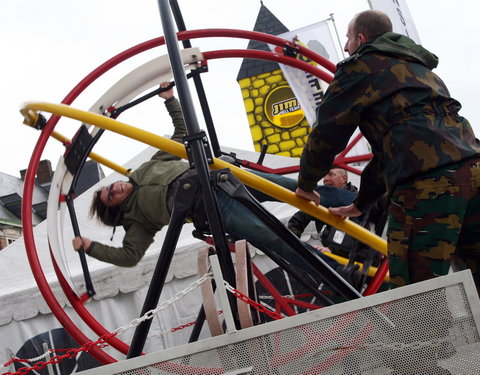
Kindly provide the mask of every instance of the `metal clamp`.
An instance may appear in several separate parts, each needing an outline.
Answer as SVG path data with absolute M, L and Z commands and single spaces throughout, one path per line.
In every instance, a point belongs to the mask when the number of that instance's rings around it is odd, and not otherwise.
M 200 140 L 203 145 L 208 164 L 214 164 L 213 158 L 213 154 L 206 135 L 205 131 L 200 131 L 200 132 L 192 135 L 188 135 L 183 137 L 183 143 L 185 146 L 189 162 L 191 168 L 195 167 L 194 159 L 192 153 L 191 147 L 190 146 L 190 142 L 196 140 Z

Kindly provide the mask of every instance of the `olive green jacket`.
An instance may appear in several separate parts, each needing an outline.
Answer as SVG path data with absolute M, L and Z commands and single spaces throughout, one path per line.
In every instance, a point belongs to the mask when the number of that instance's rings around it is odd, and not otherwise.
M 178 157 L 160 150 L 148 161 L 143 164 L 130 175 L 130 181 L 134 184 L 134 189 L 122 206 L 123 216 L 120 224 L 126 229 L 122 247 L 114 247 L 94 242 L 88 251 L 89 255 L 99 260 L 114 264 L 118 266 L 129 267 L 136 265 L 144 255 L 146 251 L 153 241 L 155 234 L 169 223 L 170 217 L 166 201 L 168 185 L 176 178 L 188 169 L 189 165 Z M 180 142 L 186 133 L 184 120 L 178 100 L 174 99 L 165 101 L 166 107 L 172 119 L 175 129 L 172 140 Z
M 437 57 L 407 37 L 394 33 L 386 33 L 363 45 L 351 56 L 338 64 L 336 73 L 317 111 L 317 122 L 313 128 L 303 152 L 300 164 L 299 186 L 307 191 L 312 191 L 320 179 L 329 172 L 336 155 L 345 148 L 357 126 L 371 145 L 373 157 L 363 172 L 358 196 L 354 202 L 361 211 L 371 204 L 385 192 L 391 193 L 400 183 L 404 183 L 428 171 L 464 160 L 479 154 L 480 148 L 469 122 L 458 114 L 461 104 L 451 97 L 443 81 L 431 71 L 438 63 Z

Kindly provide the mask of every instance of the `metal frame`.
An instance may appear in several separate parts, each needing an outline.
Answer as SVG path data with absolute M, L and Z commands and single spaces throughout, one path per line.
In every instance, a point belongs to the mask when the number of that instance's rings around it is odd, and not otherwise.
M 160 352 L 150 354 L 101 367 L 102 374 L 107 375 L 114 374 L 143 367 L 189 355 L 256 338 L 278 331 L 289 329 L 332 317 L 368 308 L 374 308 L 379 305 L 400 299 L 412 297 L 430 291 L 445 288 L 451 285 L 462 284 L 478 331 L 480 333 L 480 300 L 470 271 L 466 270 L 384 292 L 353 301 L 343 303 L 320 309 L 253 327 L 244 329 L 224 335 L 209 338 L 198 342 L 167 349 Z M 99 369 L 95 368 L 77 373 L 81 375 L 93 375 L 98 373 Z
M 288 203 L 349 233 L 354 237 L 358 236 L 362 242 L 368 241 L 373 247 L 381 251 L 385 245 L 385 241 L 351 221 L 334 220 L 325 208 L 314 205 L 298 197 L 292 192 L 239 168 L 218 159 L 214 159 L 215 163 L 212 168 L 229 168 L 243 183 L 279 200 Z M 185 147 L 177 142 L 169 140 L 152 133 L 147 132 L 98 114 L 83 111 L 66 106 L 44 103 L 28 103 L 22 111 L 44 111 L 90 123 L 110 131 L 115 132 L 181 157 L 186 158 Z M 59 306 L 41 270 L 34 243 L 32 227 L 25 227 L 25 241 L 30 264 L 42 294 L 57 318 L 67 330 L 83 344 L 88 341 L 83 334 L 68 317 Z M 100 336 L 107 332 L 88 312 L 74 292 L 67 288 L 64 292 L 73 301 L 84 321 Z M 21 209 L 28 210 L 31 204 L 31 196 L 24 195 L 25 204 Z M 33 185 L 33 178 L 26 178 L 25 189 L 30 192 Z M 121 351 L 126 345 L 117 346 L 114 339 L 110 344 Z M 34 153 L 37 157 L 41 153 L 41 149 L 35 149 Z M 103 357 L 102 362 L 107 363 L 113 359 Z M 91 352 L 96 354 L 98 348 L 94 347 Z M 28 223 L 29 218 L 23 217 L 24 223 Z M 379 278 L 383 279 L 384 275 Z
M 56 300 L 42 271 L 36 252 L 31 220 L 28 210 L 31 208 L 32 190 L 36 168 L 47 141 L 60 118 L 59 115 L 53 115 L 42 130 L 31 158 L 25 179 L 24 196 L 24 204 L 22 208 L 23 217 L 24 237 L 29 261 L 37 283 L 45 300 L 60 322 L 78 342 L 82 344 L 91 341 L 76 326 L 63 311 Z M 188 31 L 177 33 L 180 40 L 208 37 L 223 37 L 246 38 L 258 40 L 277 45 L 291 46 L 301 54 L 319 63 L 332 73 L 336 67 L 325 59 L 304 47 L 295 45 L 287 40 L 267 34 L 249 31 L 221 29 L 210 30 Z M 160 37 L 137 45 L 115 56 L 97 68 L 88 75 L 62 100 L 62 104 L 71 104 L 90 84 L 107 71 L 123 61 L 146 50 L 164 44 L 164 38 Z M 285 63 L 310 72 L 329 82 L 333 78 L 329 74 L 312 66 L 284 56 L 274 56 L 265 51 L 246 51 L 233 50 L 229 51 L 210 51 L 204 60 L 219 58 L 232 57 L 248 57 L 275 61 Z M 79 314 L 86 323 L 100 336 L 107 332 L 86 310 L 83 306 L 84 300 L 78 297 L 73 290 L 69 288 L 68 282 L 63 282 L 62 288 L 69 299 L 80 310 Z M 104 363 L 115 361 L 112 357 L 105 353 L 100 348 L 94 347 L 91 352 L 97 359 Z M 109 343 L 123 353 L 126 345 L 118 339 L 112 339 Z M 27 125 L 34 114 L 31 109 L 24 112 Z M 63 277 L 59 267 L 55 264 L 55 268 L 60 281 Z M 377 241 L 376 246 L 383 249 L 383 241 Z M 291 199 L 283 199 L 284 193 L 281 193 L 282 199 L 291 203 Z M 312 211 L 306 206 L 305 211 Z M 292 203 L 298 207 L 299 202 Z M 144 138 L 142 142 L 149 144 Z M 46 108 L 40 110 L 50 111 Z M 251 181 L 249 176 L 246 181 Z M 343 222 L 338 224 L 343 227 Z

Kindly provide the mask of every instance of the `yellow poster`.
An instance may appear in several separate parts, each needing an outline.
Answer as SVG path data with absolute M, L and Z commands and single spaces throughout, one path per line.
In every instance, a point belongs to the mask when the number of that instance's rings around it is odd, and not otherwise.
M 293 157 L 299 157 L 302 152 L 310 130 L 310 126 L 300 105 L 287 82 L 281 70 L 277 69 L 271 72 L 239 80 L 240 85 L 254 145 L 256 151 L 260 152 L 263 146 L 267 145 L 267 153 Z

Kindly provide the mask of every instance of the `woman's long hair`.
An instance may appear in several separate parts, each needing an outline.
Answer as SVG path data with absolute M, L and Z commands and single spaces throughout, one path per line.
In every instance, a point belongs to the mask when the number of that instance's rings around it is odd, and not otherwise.
M 93 200 L 90 207 L 89 214 L 90 218 L 96 217 L 98 221 L 104 224 L 104 225 L 114 227 L 120 225 L 123 214 L 121 207 L 121 205 L 112 206 L 108 206 L 103 203 L 100 198 L 101 193 L 103 189 L 98 189 L 100 190 L 95 191 Z

